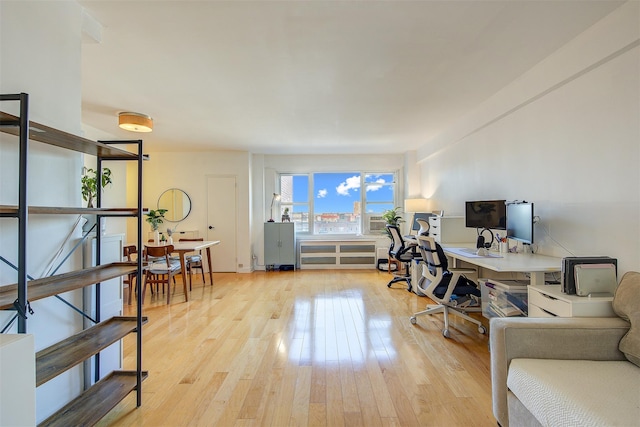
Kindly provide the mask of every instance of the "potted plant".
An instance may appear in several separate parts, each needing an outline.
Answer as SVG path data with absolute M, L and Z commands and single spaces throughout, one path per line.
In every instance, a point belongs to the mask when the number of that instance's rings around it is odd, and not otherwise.
M 98 190 L 98 184 L 97 171 L 91 168 L 84 167 L 81 179 L 81 188 L 83 200 L 87 201 L 87 208 L 93 208 L 93 201 L 97 194 Z M 107 185 L 112 183 L 111 172 L 110 168 L 103 168 L 100 181 L 101 183 L 101 188 L 105 188 Z
M 289 209 L 288 207 L 285 207 L 283 213 L 281 220 L 283 222 L 290 222 Z
M 154 242 L 157 244 L 159 243 L 159 226 L 163 223 L 164 219 L 164 215 L 167 211 L 167 209 L 159 209 L 155 210 L 150 210 L 146 215 L 145 221 L 149 223 L 151 227 L 155 234 Z

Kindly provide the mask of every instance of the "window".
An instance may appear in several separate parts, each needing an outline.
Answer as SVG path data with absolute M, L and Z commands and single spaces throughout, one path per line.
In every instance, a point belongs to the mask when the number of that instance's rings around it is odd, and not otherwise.
M 383 211 L 396 207 L 396 173 L 391 172 L 377 173 L 355 172 L 296 174 L 280 174 L 281 214 L 288 207 L 291 221 L 295 223 L 297 232 L 317 234 L 380 234 L 384 228 L 384 222 L 381 217 Z
M 360 191 L 361 181 L 359 173 L 315 173 L 313 177 L 314 206 L 313 211 L 313 234 L 355 234 L 360 233 L 361 201 Z
M 296 232 L 309 233 L 309 175 L 280 175 L 280 191 L 281 197 L 280 204 L 281 214 L 284 213 L 285 208 L 289 208 L 289 215 L 290 219 L 295 225 Z
M 370 234 L 378 234 L 384 232 L 386 223 L 382 217 L 384 211 L 391 209 L 398 205 L 395 202 L 395 174 L 389 173 L 381 174 L 365 174 L 364 183 L 365 181 L 365 226 L 365 233 Z

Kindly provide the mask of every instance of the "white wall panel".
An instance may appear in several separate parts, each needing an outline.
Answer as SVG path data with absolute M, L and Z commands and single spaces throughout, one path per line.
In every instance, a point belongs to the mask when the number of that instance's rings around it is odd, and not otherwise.
M 449 214 L 463 213 L 465 199 L 525 199 L 533 202 L 542 222 L 535 227 L 535 237 L 540 252 L 561 256 L 608 255 L 619 258 L 620 271 L 637 270 L 640 257 L 640 80 L 640 60 L 638 6 L 637 1 L 615 12 L 488 101 L 478 110 L 418 150 L 422 171 L 423 195 L 434 197 L 436 206 Z M 605 37 L 608 42 L 595 42 Z M 540 92 L 531 93 L 533 87 Z
M 80 80 L 81 28 L 81 8 L 76 2 L 0 2 L 0 93 L 27 92 L 30 97 L 30 119 L 75 134 L 81 133 L 81 84 Z M 31 142 L 28 160 L 29 204 L 44 206 L 78 206 L 81 200 L 80 181 L 82 162 L 80 154 Z M 29 216 L 27 271 L 31 276 L 40 277 L 77 218 L 70 216 L 47 216 Z M 36 351 L 82 329 L 82 319 L 59 301 L 49 298 L 31 303 L 35 313 L 27 319 L 27 330 L 34 335 Z M 40 421 L 82 391 L 81 367 L 76 367 L 36 390 L 36 419 Z M 0 138 L 0 204 L 17 204 L 17 155 L 18 145 L 16 140 L 4 135 Z M 0 223 L 0 254 L 13 261 L 17 259 L 17 228 L 15 220 L 3 219 Z M 3 263 L 0 267 L 0 284 L 15 283 L 18 275 Z M 81 253 L 77 252 L 58 272 L 63 272 L 81 267 Z M 81 305 L 81 290 L 61 295 L 77 305 Z M 0 107 L 5 111 L 17 113 L 17 104 L 3 102 Z M 0 325 L 7 320 L 3 312 L 0 316 Z

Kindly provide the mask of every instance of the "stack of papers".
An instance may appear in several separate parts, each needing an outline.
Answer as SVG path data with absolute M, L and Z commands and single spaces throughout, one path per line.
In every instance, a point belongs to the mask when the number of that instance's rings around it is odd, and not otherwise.
M 506 293 L 500 291 L 490 290 L 488 294 L 488 311 L 496 316 L 503 317 L 516 317 L 518 316 L 527 317 L 527 306 L 526 302 L 516 296 Z

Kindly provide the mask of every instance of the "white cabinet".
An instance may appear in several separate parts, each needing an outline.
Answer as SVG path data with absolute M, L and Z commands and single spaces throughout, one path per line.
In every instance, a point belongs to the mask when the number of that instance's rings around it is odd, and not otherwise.
M 35 391 L 35 372 L 34 339 L 33 335 L 27 334 L 0 334 L 0 426 L 36 426 Z
M 291 222 L 284 222 L 280 223 L 274 222 L 268 222 L 264 224 L 264 260 L 265 266 L 286 265 L 295 266 L 296 262 L 295 241 L 295 225 Z
M 431 236 L 439 243 L 462 243 L 475 242 L 477 238 L 477 234 L 475 229 L 465 227 L 465 218 L 461 216 L 457 217 L 452 216 L 448 217 L 443 217 L 438 216 L 434 217 L 429 217 L 429 223 L 430 227 L 429 232 L 429 236 Z
M 614 317 L 615 314 L 612 308 L 612 303 L 613 297 L 582 297 L 574 295 L 569 295 L 562 293 L 560 285 L 532 285 L 528 287 L 529 313 L 529 317 Z
M 376 242 L 371 240 L 332 241 L 323 240 L 304 240 L 299 242 L 300 246 L 300 256 L 299 265 L 300 269 L 366 269 L 375 267 L 376 257 Z

